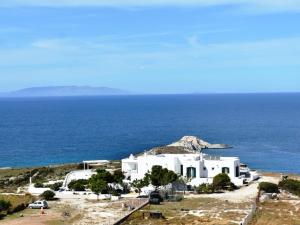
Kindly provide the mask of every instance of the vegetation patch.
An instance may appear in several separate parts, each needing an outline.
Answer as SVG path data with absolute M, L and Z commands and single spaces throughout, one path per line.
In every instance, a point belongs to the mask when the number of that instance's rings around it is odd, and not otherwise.
M 298 180 L 290 179 L 286 179 L 279 182 L 279 187 L 282 189 L 287 191 L 300 197 L 300 181 Z
M 259 185 L 259 191 L 263 191 L 267 193 L 279 193 L 279 189 L 277 184 L 268 182 L 261 182 Z
M 0 195 L 0 218 L 5 216 L 11 214 L 25 210 L 29 203 L 31 203 L 35 200 L 34 197 L 28 194 L 24 195 Z
M 132 214 L 123 224 L 140 225 L 140 224 L 149 225 L 154 225 L 158 224 L 167 225 L 199 224 L 208 225 L 216 224 L 221 225 L 230 225 L 237 224 L 246 214 L 247 209 L 249 209 L 250 205 L 249 203 L 231 203 L 220 200 L 209 198 L 187 198 L 179 202 L 164 202 L 159 205 L 147 205 L 142 209 Z M 162 212 L 163 218 L 159 219 L 155 219 L 148 216 L 150 212 Z
M 53 191 L 49 190 L 45 191 L 39 196 L 42 198 L 48 201 L 50 200 L 54 200 L 55 194 Z
M 300 213 L 299 209 L 300 205 L 299 201 L 298 204 L 293 204 L 292 202 L 282 201 L 266 201 L 260 205 L 258 210 L 254 216 L 254 217 L 249 225 L 285 225 L 283 224 L 290 225 L 295 225 L 300 224 Z

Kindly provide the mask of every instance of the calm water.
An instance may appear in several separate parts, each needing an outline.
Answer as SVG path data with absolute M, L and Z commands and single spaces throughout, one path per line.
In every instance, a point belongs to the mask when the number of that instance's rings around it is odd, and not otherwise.
M 0 99 L 0 167 L 10 166 L 15 167 L 76 162 L 89 159 L 119 159 L 132 153 L 136 153 L 155 146 L 167 144 L 180 138 L 185 135 L 195 135 L 203 138 L 213 143 L 225 143 L 233 145 L 234 149 L 226 150 L 209 150 L 212 154 L 228 156 L 239 156 L 241 160 L 254 168 L 273 171 L 300 173 L 300 94 L 249 94 L 245 95 L 200 95 L 144 96 L 61 98 Z

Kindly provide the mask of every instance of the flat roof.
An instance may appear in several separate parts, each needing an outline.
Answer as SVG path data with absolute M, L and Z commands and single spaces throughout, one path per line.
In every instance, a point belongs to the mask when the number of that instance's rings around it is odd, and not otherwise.
M 82 162 L 84 163 L 92 164 L 97 163 L 106 163 L 110 161 L 108 160 L 87 160 L 85 161 Z

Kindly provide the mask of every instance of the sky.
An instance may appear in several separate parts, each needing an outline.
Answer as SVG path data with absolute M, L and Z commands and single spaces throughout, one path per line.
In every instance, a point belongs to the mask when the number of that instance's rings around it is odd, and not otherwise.
M 0 91 L 9 91 L 28 87 L 74 85 L 101 86 L 120 88 L 136 93 L 216 93 L 281 92 L 300 92 L 300 0 L 294 0 L 92 0 L 2 0 L 0 4 Z

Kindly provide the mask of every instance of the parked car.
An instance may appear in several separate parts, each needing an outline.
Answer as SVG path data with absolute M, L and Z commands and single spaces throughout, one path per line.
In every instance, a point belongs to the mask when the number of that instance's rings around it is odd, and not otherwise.
M 145 199 L 149 198 L 149 195 L 140 195 L 136 197 L 139 198 L 147 198 Z
M 163 199 L 159 193 L 157 192 L 152 192 L 149 196 L 149 203 L 151 204 L 155 204 L 159 205 L 160 203 L 161 201 L 162 203 Z
M 28 205 L 28 208 L 35 209 L 40 209 L 42 208 L 47 209 L 48 207 L 48 203 L 46 201 L 42 200 L 41 201 L 37 201 Z

